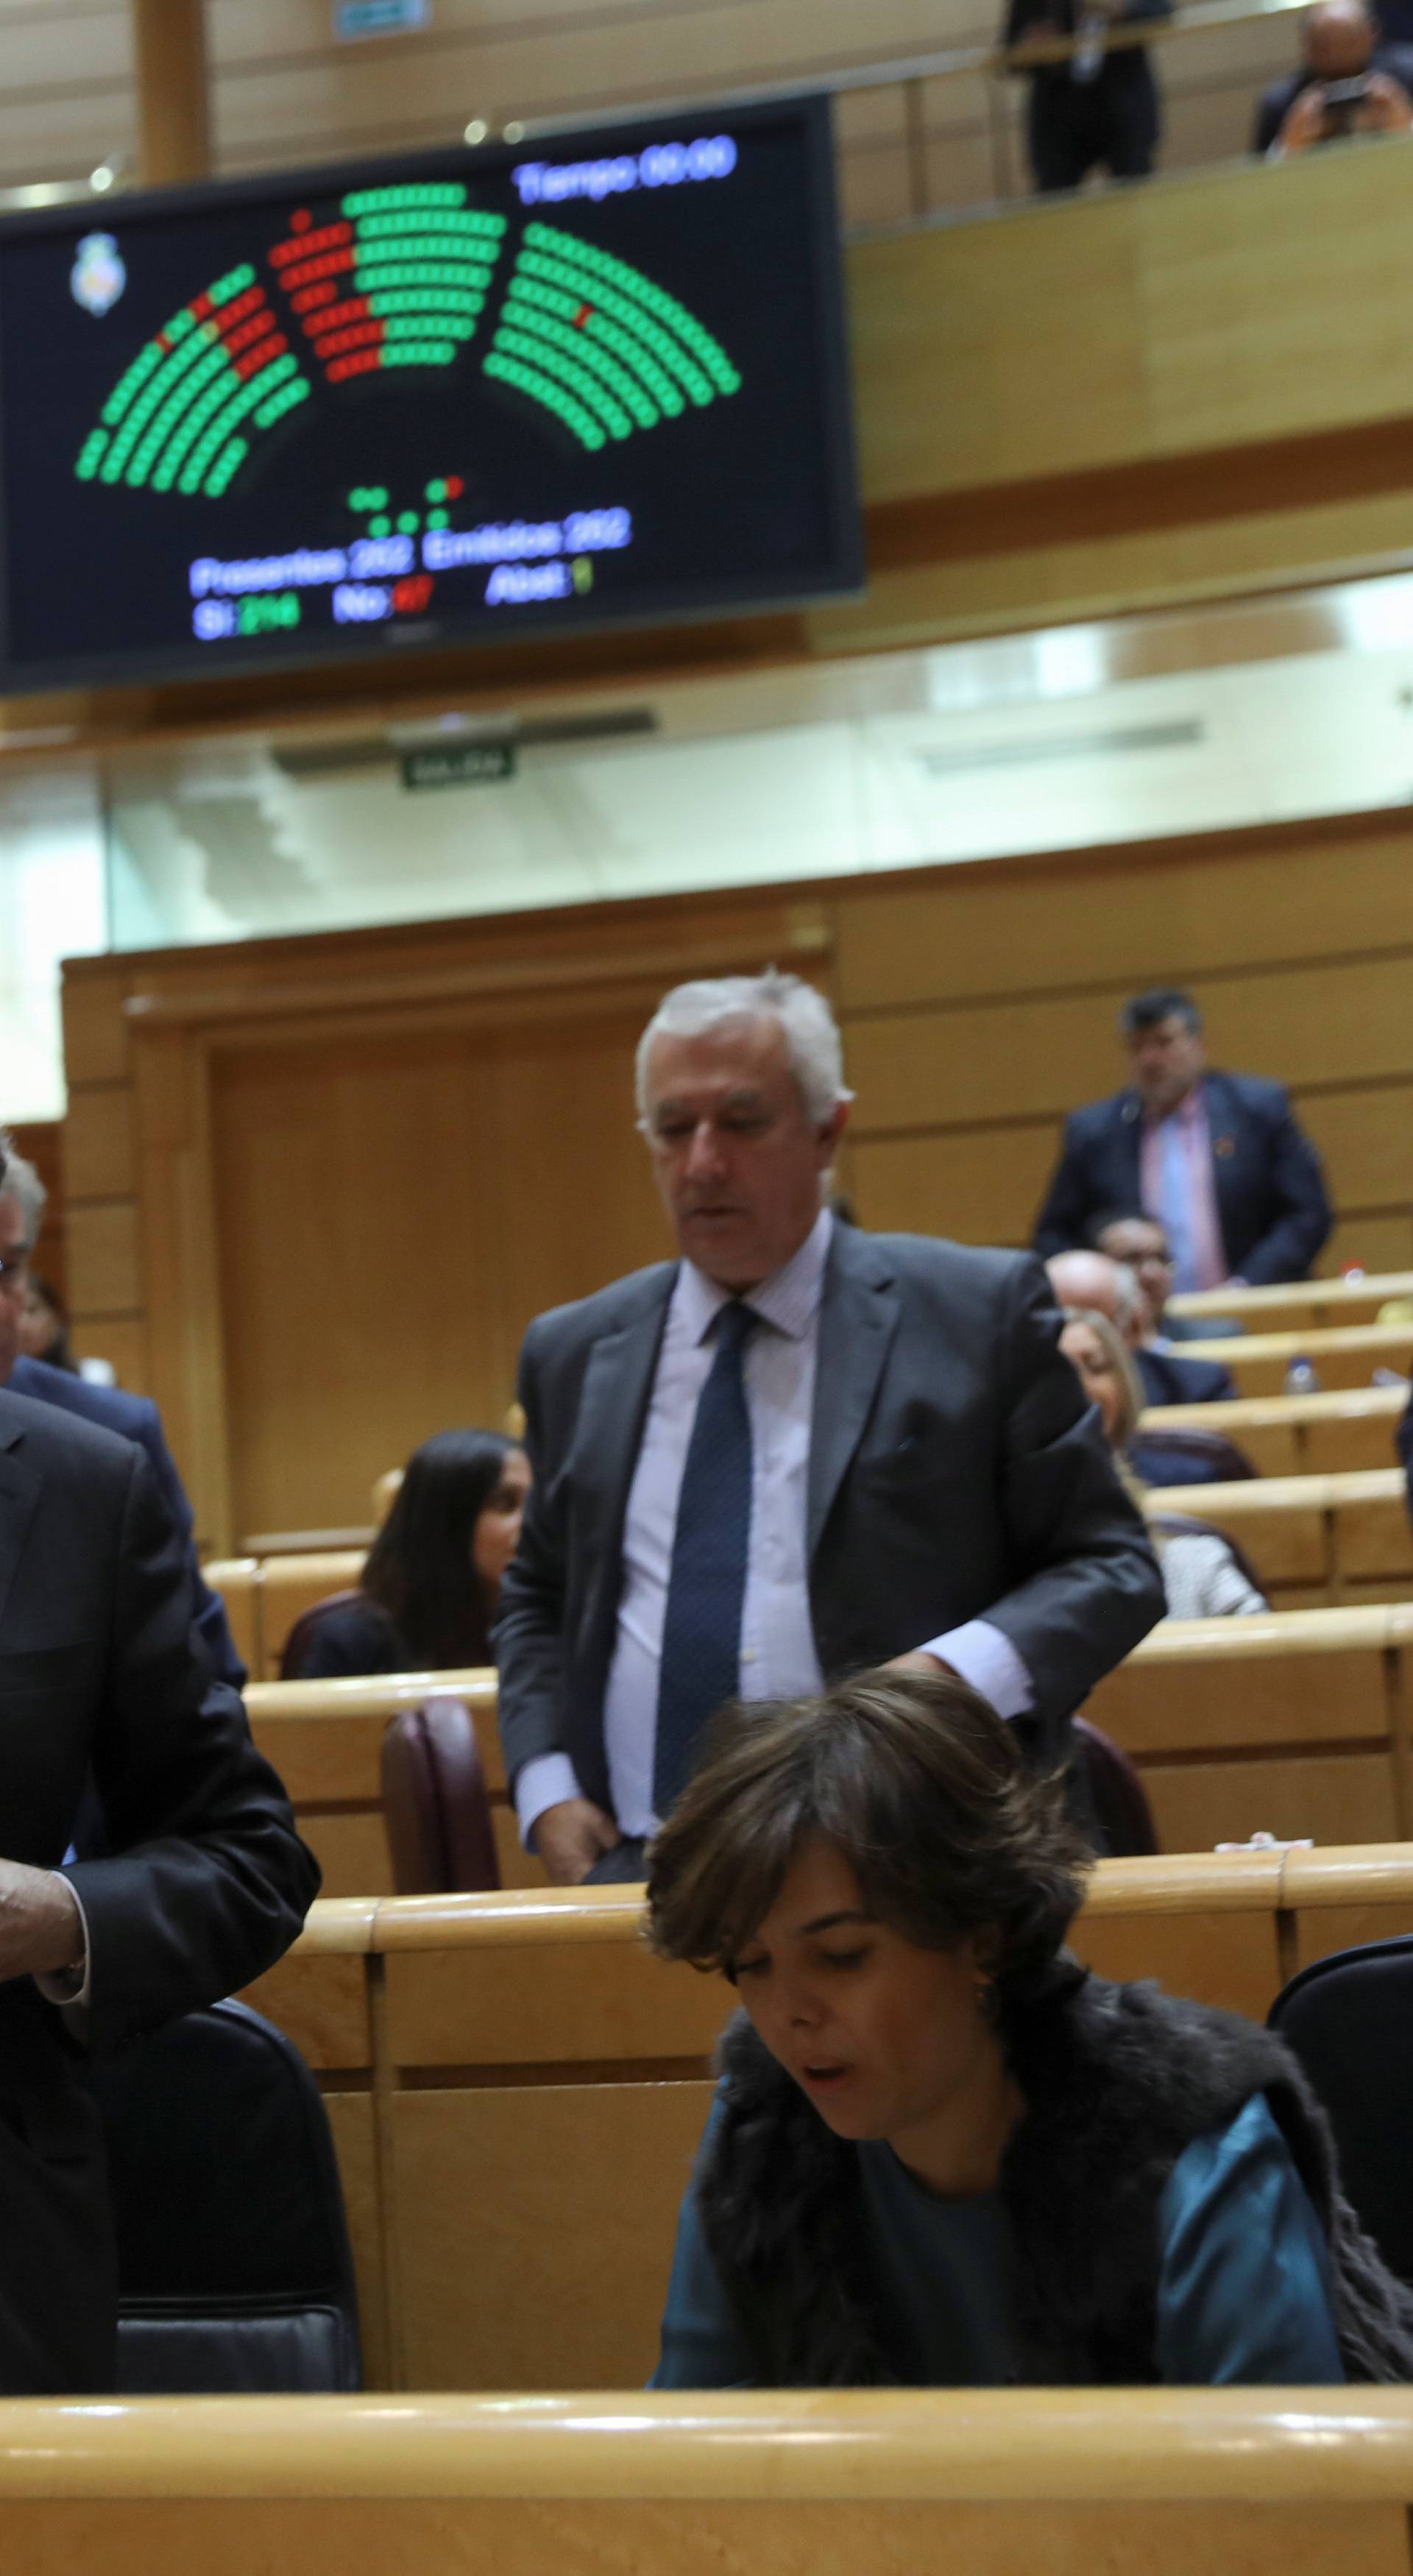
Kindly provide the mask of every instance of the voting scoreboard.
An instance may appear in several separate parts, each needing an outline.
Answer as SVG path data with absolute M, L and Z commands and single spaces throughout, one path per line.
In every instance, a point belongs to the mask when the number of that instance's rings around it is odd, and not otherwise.
M 732 112 L 226 184 L 13 217 L 0 226 L 0 689 L 167 678 L 644 620 L 658 622 L 790 604 L 857 589 L 862 580 L 828 103 L 807 99 Z

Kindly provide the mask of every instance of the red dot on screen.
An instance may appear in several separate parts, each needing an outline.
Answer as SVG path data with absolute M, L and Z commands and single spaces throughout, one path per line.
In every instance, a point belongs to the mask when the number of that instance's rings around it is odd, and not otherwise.
M 290 228 L 292 233 L 302 233 L 310 228 L 312 217 L 310 211 L 304 207 L 294 211 L 290 219 Z
M 464 491 L 464 479 L 457 475 L 445 477 L 445 494 L 448 499 L 460 498 Z

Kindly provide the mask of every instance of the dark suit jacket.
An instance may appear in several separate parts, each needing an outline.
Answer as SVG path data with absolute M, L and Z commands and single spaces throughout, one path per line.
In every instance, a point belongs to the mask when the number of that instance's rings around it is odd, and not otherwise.
M 1413 1518 L 1413 1397 L 1401 1418 L 1397 1427 L 1396 1440 L 1398 1453 L 1405 1470 L 1408 1489 L 1408 1504 L 1411 1521 Z
M 1295 1121 L 1284 1086 L 1262 1079 L 1209 1071 L 1203 1079 L 1213 1144 L 1218 1213 L 1230 1272 L 1255 1286 L 1303 1278 L 1330 1232 L 1332 1216 L 1318 1155 Z M 1141 1111 L 1137 1093 L 1130 1089 L 1074 1112 L 1066 1122 L 1062 1154 L 1035 1227 L 1034 1248 L 1043 1260 L 1083 1242 L 1086 1225 L 1107 1210 L 1140 1207 Z
M 238 1692 L 243 1689 L 248 1675 L 232 1641 L 222 1600 L 203 1581 L 195 1548 L 193 1515 L 175 1463 L 168 1448 L 157 1405 L 123 1390 L 95 1385 L 67 1371 L 21 1355 L 15 1362 L 7 1383 L 12 1393 L 52 1404 L 138 1443 L 151 1461 L 161 1499 L 183 1539 L 193 1592 L 195 1622 L 217 1675 Z
M 1163 1406 L 1195 1404 L 1234 1399 L 1237 1390 L 1227 1370 L 1216 1364 L 1192 1360 L 1142 1347 L 1134 1352 L 1147 1406 Z
M 179 1537 L 163 1509 L 145 1456 L 131 1443 L 7 1391 L 0 1392 L 0 1855 L 36 1867 L 59 1865 L 86 1775 L 92 1770 L 109 1823 L 112 1855 L 67 1867 L 86 1914 L 90 1944 L 89 2046 L 104 2051 L 250 1982 L 288 1948 L 318 1887 L 318 1868 L 298 1838 L 280 1783 L 252 1748 L 238 1696 L 214 1679 L 192 1639 L 188 1574 Z M 72 2023 L 24 1976 L 0 1984 L 0 2395 L 98 2390 L 112 2382 L 115 2326 L 114 2267 L 101 2146 Z
M 823 1289 L 808 1485 L 809 1596 L 819 1661 L 827 1681 L 868 1668 L 983 1613 L 1011 1641 L 1031 1675 L 1036 1709 L 1023 1728 L 1042 1759 L 1059 1756 L 1064 1719 L 1163 1614 L 1162 1582 L 1140 1523 L 1117 1482 L 1092 1411 L 1058 1345 L 1059 1320 L 1043 1276 L 1027 1257 L 835 1227 Z M 531 1757 L 566 1749 L 587 1796 L 609 1805 L 602 1704 L 615 1642 L 625 1513 L 677 1265 L 650 1268 L 532 1324 L 523 1349 L 519 1385 L 535 1478 L 517 1555 L 503 1580 L 495 1638 L 502 1737 L 512 1778 Z
M 1256 111 L 1251 148 L 1254 154 L 1264 156 L 1277 139 L 1286 115 L 1297 97 L 1317 78 L 1308 67 L 1302 66 L 1269 86 L 1262 94 Z M 1386 73 L 1413 93 L 1413 49 L 1403 43 L 1381 43 L 1371 58 L 1368 69 Z

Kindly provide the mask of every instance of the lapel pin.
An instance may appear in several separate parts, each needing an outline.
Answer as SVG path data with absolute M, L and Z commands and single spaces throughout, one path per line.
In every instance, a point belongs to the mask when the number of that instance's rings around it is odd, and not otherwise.
M 1215 1140 L 1213 1149 L 1216 1155 L 1227 1159 L 1233 1154 L 1235 1149 L 1234 1140 L 1228 1136 L 1223 1136 Z

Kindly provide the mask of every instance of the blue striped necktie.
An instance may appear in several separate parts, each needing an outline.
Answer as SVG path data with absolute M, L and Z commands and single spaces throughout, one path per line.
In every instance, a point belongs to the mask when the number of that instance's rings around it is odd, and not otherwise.
M 697 1404 L 679 1498 L 662 1639 L 654 1762 L 653 1805 L 660 1819 L 668 1814 L 690 1776 L 701 1730 L 718 1707 L 737 1696 L 751 1507 L 752 1444 L 743 1370 L 744 1346 L 759 1318 L 751 1308 L 734 1299 L 721 1309 L 715 1327 L 715 1357 Z

